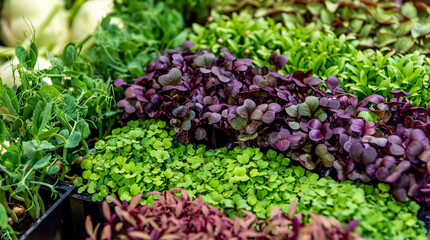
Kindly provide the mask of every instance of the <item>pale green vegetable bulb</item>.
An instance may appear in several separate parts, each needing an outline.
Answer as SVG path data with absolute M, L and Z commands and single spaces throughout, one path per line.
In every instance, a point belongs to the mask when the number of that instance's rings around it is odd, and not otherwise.
M 21 85 L 21 80 L 18 73 L 17 69 L 13 74 L 13 69 L 17 66 L 19 62 L 17 58 L 16 57 L 6 62 L 2 65 L 0 67 L 0 76 L 2 80 L 2 83 L 7 85 L 9 87 L 13 87 L 14 84 L 18 85 L 17 86 Z M 35 70 L 41 70 L 46 69 L 51 67 L 49 60 L 39 56 L 36 63 L 35 68 Z M 53 83 L 49 77 L 45 77 L 42 80 L 50 85 Z
M 113 0 L 91 0 L 86 2 L 82 5 L 74 18 L 71 29 L 71 40 L 74 42 L 79 42 L 85 39 L 89 35 L 93 34 L 99 25 L 103 17 L 114 11 L 113 10 Z M 116 24 L 120 27 L 122 27 L 122 23 L 119 19 L 113 18 L 111 22 Z
M 35 32 L 36 36 L 35 42 L 40 49 L 44 47 L 55 54 L 61 53 L 64 46 L 68 43 L 70 34 L 68 22 L 68 15 L 64 7 L 64 0 L 5 0 L 1 13 L 0 30 L 0 36 L 2 40 L 7 46 L 14 47 L 21 44 L 27 39 L 32 37 Z

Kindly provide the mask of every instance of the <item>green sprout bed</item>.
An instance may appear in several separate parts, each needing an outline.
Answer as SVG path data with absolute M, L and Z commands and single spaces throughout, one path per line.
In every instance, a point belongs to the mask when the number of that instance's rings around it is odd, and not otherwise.
M 104 140 L 100 140 L 96 145 L 97 152 L 82 161 L 81 166 L 85 171 L 76 183 L 81 193 L 87 190 L 95 201 L 102 201 L 106 196 L 113 195 L 122 200 L 131 200 L 133 196 L 141 192 L 145 194 L 152 191 L 166 191 L 175 187 L 185 188 L 192 197 L 202 195 L 205 201 L 219 208 L 225 208 L 227 214 L 232 217 L 238 215 L 240 210 L 245 209 L 254 213 L 260 218 L 266 218 L 273 206 L 278 205 L 283 211 L 288 211 L 288 204 L 293 200 L 298 200 L 298 210 L 308 219 L 308 211 L 336 218 L 345 223 L 353 219 L 361 220 L 357 230 L 361 236 L 373 239 L 425 239 L 424 223 L 415 218 L 419 207 L 416 203 L 409 200 L 403 203 L 395 201 L 389 192 L 389 185 L 380 184 L 376 187 L 355 182 L 347 181 L 340 183 L 330 178 L 318 178 L 317 174 L 306 171 L 303 167 L 290 165 L 290 160 L 272 150 L 264 153 L 254 148 L 228 150 L 224 148 L 207 150 L 205 146 L 192 144 L 184 145 L 178 143 L 174 140 L 175 132 L 167 127 L 165 122 L 152 120 L 129 121 L 128 126 L 116 129 Z M 154 196 L 142 200 L 142 204 L 154 202 Z

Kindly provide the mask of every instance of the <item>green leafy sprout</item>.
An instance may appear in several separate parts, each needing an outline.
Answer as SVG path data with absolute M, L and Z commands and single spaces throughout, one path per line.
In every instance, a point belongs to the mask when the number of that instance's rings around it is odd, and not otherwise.
M 130 201 L 135 194 L 156 191 L 165 191 L 174 187 L 180 187 L 186 189 L 192 198 L 201 195 L 205 201 L 219 208 L 224 208 L 227 214 L 232 217 L 240 215 L 239 210 L 245 209 L 254 213 L 260 218 L 264 219 L 269 215 L 272 207 L 276 205 L 288 212 L 288 205 L 293 199 L 298 201 L 298 210 L 304 214 L 305 219 L 309 219 L 308 211 L 336 218 L 343 222 L 359 218 L 360 224 L 357 230 L 361 236 L 373 239 L 425 239 L 424 223 L 418 220 L 416 216 L 419 206 L 414 202 L 409 200 L 403 203 L 395 201 L 390 194 L 388 185 L 380 184 L 376 187 L 351 181 L 337 182 L 330 178 L 319 178 L 317 174 L 306 171 L 303 167 L 290 165 L 290 160 L 270 149 L 266 154 L 255 148 L 241 149 L 237 147 L 229 152 L 226 148 L 214 149 L 207 149 L 202 145 L 189 144 L 183 145 L 175 142 L 175 132 L 167 127 L 165 122 L 152 120 L 142 121 L 129 121 L 127 126 L 113 130 L 111 135 L 97 142 L 96 147 L 97 151 L 82 161 L 81 166 L 84 170 L 82 177 L 75 182 L 80 193 L 85 191 L 91 194 L 94 201 L 101 201 L 107 196 L 114 196 L 122 200 Z M 155 200 L 152 195 L 141 200 L 142 204 L 151 203 Z

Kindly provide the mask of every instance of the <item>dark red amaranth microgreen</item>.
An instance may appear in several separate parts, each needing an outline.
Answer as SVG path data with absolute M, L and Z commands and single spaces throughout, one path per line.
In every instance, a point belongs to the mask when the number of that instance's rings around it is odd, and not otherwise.
M 242 218 L 237 217 L 233 220 L 223 214 L 223 209 L 219 210 L 203 201 L 201 196 L 197 199 L 191 200 L 185 190 L 177 188 L 173 190 L 180 190 L 183 197 L 179 197 L 169 190 L 163 194 L 159 192 L 153 192 L 148 194 L 156 194 L 158 198 L 151 206 L 147 205 L 137 206 L 143 194 L 136 195 L 130 203 L 122 203 L 114 198 L 108 197 L 115 205 L 115 213 L 112 213 L 107 202 L 103 202 L 103 214 L 107 220 L 103 225 L 101 232 L 99 232 L 100 223 L 94 228 L 89 215 L 86 221 L 86 229 L 89 236 L 86 240 L 137 239 L 157 240 L 162 239 L 226 239 L 239 239 L 244 240 L 253 239 L 257 240 L 270 239 L 301 239 L 318 240 L 323 239 L 354 240 L 364 240 L 354 230 L 359 224 L 359 220 L 352 220 L 344 227 L 335 219 L 310 213 L 312 220 L 307 224 L 303 223 L 302 213 L 295 214 L 296 209 L 295 200 L 291 203 L 288 214 L 284 213 L 277 206 L 272 209 L 270 218 L 264 221 L 259 219 L 250 212 L 243 210 L 246 216 Z
M 335 169 L 339 180 L 354 180 L 383 182 L 391 185 L 393 195 L 397 200 L 402 201 L 409 197 L 419 200 L 428 200 L 430 195 L 429 181 L 430 177 L 430 106 L 426 108 L 412 106 L 407 98 L 409 94 L 401 91 L 390 91 L 395 96 L 388 101 L 380 95 L 371 95 L 359 103 L 356 96 L 344 92 L 337 78 L 331 76 L 324 82 L 325 88 L 320 87 L 321 79 L 311 76 L 312 71 L 281 75 L 272 69 L 253 65 L 251 59 L 237 59 L 223 48 L 224 57 L 214 55 L 207 50 L 189 51 L 190 42 L 186 42 L 180 50 L 169 50 L 146 67 L 147 75 L 135 80 L 135 84 L 128 84 L 119 78 L 114 84 L 125 88 L 125 99 L 118 102 L 118 106 L 124 108 L 125 112 L 122 118 L 157 118 L 169 121 L 177 133 L 177 140 L 182 143 L 191 140 L 195 140 L 206 143 L 211 147 L 231 146 L 237 144 L 243 147 L 250 146 L 263 148 L 271 147 L 298 161 L 309 170 L 319 170 L 322 166 Z M 287 57 L 274 53 L 269 61 L 279 70 L 287 61 Z M 376 123 L 365 120 L 363 113 L 377 118 Z M 221 139 L 214 136 L 221 133 L 227 137 Z

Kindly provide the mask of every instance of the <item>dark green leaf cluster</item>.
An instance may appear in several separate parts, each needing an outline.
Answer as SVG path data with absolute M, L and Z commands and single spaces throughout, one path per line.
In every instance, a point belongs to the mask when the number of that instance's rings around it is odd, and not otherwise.
M 121 20 L 121 24 L 109 24 L 109 18 L 106 18 L 94 35 L 93 40 L 94 45 L 84 54 L 80 57 L 80 70 L 86 72 L 90 75 L 100 75 L 105 79 L 115 79 L 122 78 L 128 81 L 143 75 L 143 67 L 160 55 L 166 49 L 178 47 L 187 38 L 188 32 L 185 28 L 183 16 L 175 9 L 167 7 L 163 1 L 155 3 L 154 0 L 145 1 L 125 0 L 115 5 L 115 11 L 111 17 L 117 17 Z
M 193 25 L 194 32 L 190 37 L 191 41 L 195 42 L 197 48 L 207 48 L 217 55 L 221 54 L 221 48 L 227 48 L 235 56 L 239 58 L 252 58 L 255 65 L 270 66 L 268 59 L 273 51 L 277 50 L 288 57 L 288 63 L 279 73 L 292 73 L 296 71 L 306 71 L 313 68 L 313 75 L 325 79 L 332 75 L 338 77 L 341 82 L 341 87 L 357 96 L 360 100 L 372 94 L 379 94 L 387 98 L 390 90 L 402 90 L 412 94 L 410 99 L 413 104 L 424 106 L 430 103 L 430 81 L 429 77 L 430 67 L 429 59 L 423 55 L 416 53 L 403 56 L 394 54 L 395 52 L 384 53 L 384 49 L 378 50 L 367 49 L 363 51 L 358 49 L 357 42 L 353 36 L 338 35 L 329 31 L 319 31 L 316 25 L 311 23 L 304 27 L 299 26 L 292 28 L 285 27 L 269 18 L 254 18 L 248 14 L 244 12 L 230 17 L 222 16 L 215 16 L 215 20 L 204 27 L 197 24 Z
M 180 12 L 186 21 L 187 25 L 191 25 L 191 23 L 204 23 L 209 15 L 210 15 L 210 11 L 213 7 L 217 5 L 217 1 L 205 0 L 156 0 L 165 3 L 169 7 L 175 9 Z
M 339 183 L 330 178 L 321 178 L 299 166 L 291 166 L 288 158 L 270 149 L 266 154 L 255 148 L 240 149 L 238 147 L 230 151 L 225 148 L 207 150 L 203 145 L 183 145 L 176 142 L 174 131 L 167 128 L 165 122 L 152 120 L 129 121 L 128 126 L 114 130 L 110 136 L 96 144 L 97 152 L 87 157 L 80 165 L 84 169 L 83 178 L 78 179 L 79 192 L 88 191 L 94 200 L 101 201 L 107 196 L 112 195 L 122 200 L 131 200 L 134 195 L 154 191 L 166 191 L 175 187 L 185 188 L 192 197 L 202 195 L 206 202 L 219 208 L 224 208 L 227 214 L 232 217 L 240 215 L 238 210 L 249 210 L 262 219 L 268 217 L 272 208 L 277 205 L 286 212 L 291 201 L 298 200 L 297 210 L 305 215 L 305 220 L 309 218 L 308 211 L 336 218 L 345 223 L 353 219 L 361 219 L 357 231 L 361 236 L 373 239 L 381 239 L 401 237 L 419 239 L 425 239 L 425 230 L 421 221 L 417 220 L 416 215 L 419 205 L 409 200 L 403 203 L 395 201 L 389 192 L 389 186 L 381 183 L 377 188 L 356 182 L 346 181 Z M 151 203 L 156 199 L 152 196 L 141 200 L 142 204 Z
M 58 174 L 59 179 L 64 180 L 72 162 L 78 158 L 89 153 L 88 142 L 90 138 L 103 137 L 103 130 L 109 131 L 109 126 L 113 122 L 105 120 L 115 112 L 111 110 L 112 102 L 111 87 L 101 79 L 92 79 L 74 70 L 74 63 L 79 53 L 79 47 L 74 44 L 66 45 L 62 58 L 49 57 L 53 65 L 50 69 L 39 70 L 35 67 L 38 56 L 37 46 L 32 43 L 28 51 L 20 46 L 16 48 L 16 55 L 19 60 L 19 64 L 11 67 L 22 83 L 18 86 L 8 87 L 0 82 L 0 167 L 1 171 L 0 176 L 0 202 L 15 225 L 22 220 L 10 209 L 11 197 L 15 198 L 19 203 L 23 205 L 31 218 L 37 219 L 45 212 L 45 206 L 39 194 L 39 189 L 41 185 L 49 186 L 54 193 L 53 186 L 43 182 L 46 176 L 53 176 Z M 98 129 L 100 133 L 91 135 L 91 130 Z

